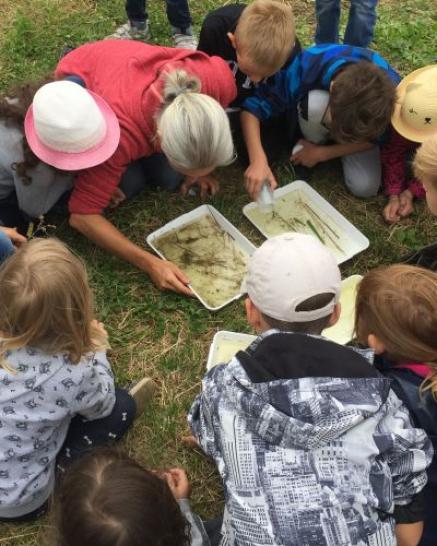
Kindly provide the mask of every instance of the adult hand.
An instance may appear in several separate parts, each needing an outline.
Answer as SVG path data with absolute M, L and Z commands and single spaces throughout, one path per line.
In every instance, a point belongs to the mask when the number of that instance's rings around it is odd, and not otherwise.
M 250 196 L 255 201 L 262 186 L 265 182 L 269 183 L 272 190 L 276 188 L 278 184 L 267 162 L 267 161 L 252 162 L 244 173 L 245 187 Z
M 218 181 L 214 176 L 208 175 L 209 176 L 197 177 L 193 177 L 187 176 L 181 186 L 180 190 L 181 194 L 185 196 L 188 192 L 191 187 L 195 185 L 199 186 L 200 192 L 200 197 L 202 201 L 206 200 L 209 195 L 213 196 L 219 191 L 220 185 Z
M 318 145 L 303 139 L 300 139 L 297 144 L 299 144 L 303 147 L 298 151 L 290 156 L 290 160 L 296 165 L 301 165 L 305 167 L 311 168 L 315 166 L 319 162 L 323 161 L 323 153 L 322 155 L 323 146 Z
M 17 232 L 16 228 L 0 227 L 0 231 L 1 231 L 7 235 L 10 239 L 15 247 L 19 247 L 25 243 L 27 242 L 27 238 Z
M 110 197 L 109 208 L 113 209 L 119 206 L 122 202 L 126 200 L 126 196 L 122 190 L 118 187 L 117 186 Z
M 398 195 L 391 195 L 383 211 L 383 216 L 386 222 L 393 224 L 401 220 L 400 209 L 400 199 Z
M 189 481 L 186 473 L 183 469 L 179 468 L 170 469 L 164 473 L 164 477 L 173 495 L 176 500 L 181 499 L 185 499 L 189 498 L 191 492 L 190 487 Z
M 407 189 L 402 192 L 399 197 L 400 204 L 399 209 L 399 213 L 402 218 L 409 216 L 414 210 L 413 201 L 413 195 L 410 190 Z
M 190 281 L 183 271 L 181 270 L 172 262 L 156 258 L 153 262 L 151 267 L 148 272 L 155 286 L 162 290 L 170 290 L 190 296 L 194 294 L 188 286 Z

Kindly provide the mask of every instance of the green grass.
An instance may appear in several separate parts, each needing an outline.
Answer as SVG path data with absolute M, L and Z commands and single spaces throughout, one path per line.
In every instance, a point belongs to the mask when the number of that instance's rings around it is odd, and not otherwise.
M 217 515 L 221 506 L 221 489 L 214 467 L 197 453 L 184 448 L 180 438 L 187 433 L 186 413 L 199 387 L 210 342 L 215 331 L 222 329 L 249 331 L 244 319 L 243 304 L 239 301 L 214 314 L 207 312 L 197 301 L 158 291 L 144 274 L 106 254 L 71 231 L 64 220 L 60 220 L 55 234 L 68 242 L 88 263 L 100 318 L 107 326 L 112 343 L 111 359 L 119 384 L 125 384 L 146 374 L 155 378 L 160 388 L 150 411 L 132 429 L 122 444 L 129 453 L 149 466 L 162 468 L 172 464 L 187 467 L 192 482 L 194 506 L 204 515 Z M 78 45 L 86 41 L 100 38 L 112 32 L 125 18 L 122 0 L 0 0 L 0 90 L 13 83 L 44 75 L 55 67 L 60 52 L 65 44 Z M 422 204 L 416 205 L 417 213 L 401 224 L 389 227 L 383 223 L 380 213 L 385 199 L 381 196 L 367 201 L 356 200 L 344 189 L 339 161 L 316 167 L 307 180 L 337 208 L 368 236 L 371 242 L 370 248 L 343 266 L 343 274 L 362 273 L 378 264 L 396 261 L 406 251 L 436 239 L 435 223 Z M 403 0 L 402 9 L 397 1 L 381 2 L 374 47 L 389 59 L 403 74 L 435 60 L 436 13 L 430 10 L 431 3 L 426 0 Z M 198 205 L 197 199 L 151 192 L 123 206 L 109 218 L 137 243 L 145 246 L 146 235 L 159 226 Z M 243 171 L 237 164 L 221 171 L 222 192 L 211 202 L 257 245 L 263 240 L 242 216 L 241 207 L 249 201 L 242 187 Z M 0 545 L 29 546 L 41 543 L 48 524 L 47 518 L 33 525 L 2 525 L 0 532 Z M 312 1 L 297 0 L 293 3 L 296 15 L 298 35 L 306 46 L 311 42 L 314 21 Z M 153 0 L 148 4 L 154 41 L 169 43 L 170 34 L 162 1 Z M 191 0 L 191 8 L 197 29 L 206 12 L 220 3 L 212 1 Z M 281 166 L 276 172 L 283 185 L 292 179 Z

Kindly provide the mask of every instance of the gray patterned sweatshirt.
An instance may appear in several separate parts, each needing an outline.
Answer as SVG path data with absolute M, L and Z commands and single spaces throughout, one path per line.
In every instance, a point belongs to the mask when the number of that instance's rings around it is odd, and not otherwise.
M 393 511 L 397 505 L 407 505 L 426 483 L 426 469 L 432 458 L 432 446 L 424 431 L 413 426 L 406 408 L 390 388 L 390 381 L 381 375 L 360 353 L 322 338 L 298 334 L 269 331 L 258 338 L 245 352 L 241 351 L 226 365 L 215 366 L 204 378 L 201 393 L 192 406 L 189 416 L 190 425 L 203 450 L 215 460 L 224 483 L 226 504 L 221 545 L 256 546 L 274 545 L 281 546 L 395 546 Z
M 90 420 L 102 418 L 110 414 L 115 402 L 115 392 L 113 376 L 105 354 L 101 352 L 86 356 L 76 365 L 71 363 L 66 355 L 59 354 L 50 356 L 38 350 L 27 347 L 7 353 L 7 363 L 11 371 L 0 367 L 0 517 L 9 518 L 17 517 L 36 510 L 48 499 L 53 487 L 56 458 L 65 440 L 71 419 L 78 414 Z

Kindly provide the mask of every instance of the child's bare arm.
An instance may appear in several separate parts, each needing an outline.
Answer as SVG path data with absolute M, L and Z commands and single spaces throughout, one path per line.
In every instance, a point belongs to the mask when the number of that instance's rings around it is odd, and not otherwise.
M 245 173 L 245 185 L 248 192 L 252 199 L 256 199 L 258 193 L 263 183 L 268 180 L 272 189 L 277 188 L 277 182 L 270 168 L 261 142 L 260 123 L 258 118 L 249 112 L 243 111 L 241 114 L 241 122 L 242 130 L 249 157 L 250 164 Z
M 299 142 L 303 147 L 299 151 L 292 155 L 290 159 L 297 165 L 302 165 L 310 168 L 316 165 L 317 163 L 326 161 L 348 155 L 368 150 L 372 148 L 374 144 L 366 142 L 325 145 L 317 145 L 305 140 L 300 140 Z
M 421 538 L 423 530 L 423 522 L 415 522 L 417 523 L 405 524 L 397 524 L 395 529 L 397 542 L 397 546 L 417 546 Z

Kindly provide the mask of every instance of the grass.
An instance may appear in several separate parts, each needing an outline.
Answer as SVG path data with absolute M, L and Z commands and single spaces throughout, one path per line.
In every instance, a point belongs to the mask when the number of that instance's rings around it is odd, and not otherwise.
M 237 302 L 213 315 L 201 307 L 197 301 L 158 291 L 144 274 L 106 254 L 71 231 L 61 218 L 55 234 L 69 243 L 88 263 L 100 318 L 108 328 L 112 345 L 111 358 L 118 382 L 123 385 L 146 374 L 152 376 L 161 387 L 151 409 L 133 428 L 122 445 L 130 454 L 151 467 L 182 466 L 187 468 L 192 482 L 194 507 L 205 517 L 219 513 L 222 498 L 219 480 L 213 466 L 197 453 L 186 449 L 181 443 L 181 437 L 187 433 L 186 415 L 204 372 L 207 353 L 213 334 L 220 329 L 249 331 L 244 319 L 242 301 Z M 125 18 L 123 0 L 0 0 L 0 91 L 12 84 L 43 75 L 54 68 L 63 46 L 98 39 L 112 32 Z M 362 273 L 381 263 L 390 263 L 409 250 L 437 239 L 435 224 L 422 204 L 416 205 L 417 213 L 401 224 L 389 228 L 381 219 L 383 196 L 367 201 L 357 200 L 348 194 L 343 186 L 340 163 L 334 162 L 316 167 L 309 175 L 298 171 L 297 175 L 307 180 L 371 239 L 370 248 L 343 266 L 343 274 Z M 374 47 L 390 60 L 403 74 L 435 60 L 436 18 L 427 0 L 403 0 L 401 9 L 397 1 L 388 0 L 380 5 Z M 166 222 L 198 205 L 198 200 L 150 191 L 111 214 L 110 219 L 133 240 L 144 246 L 146 235 Z M 243 171 L 237 164 L 219 172 L 223 190 L 213 201 L 214 205 L 257 245 L 263 240 L 241 215 L 241 208 L 249 200 L 242 187 Z M 0 545 L 28 546 L 41 544 L 49 521 L 45 518 L 32 525 L 1 525 Z M 295 0 L 294 5 L 299 36 L 305 45 L 310 44 L 314 26 L 313 1 Z M 148 5 L 154 41 L 169 43 L 170 34 L 162 1 L 152 0 Z M 197 30 L 205 13 L 220 4 L 211 0 L 192 0 L 190 4 Z M 292 180 L 282 165 L 276 171 L 281 184 Z

